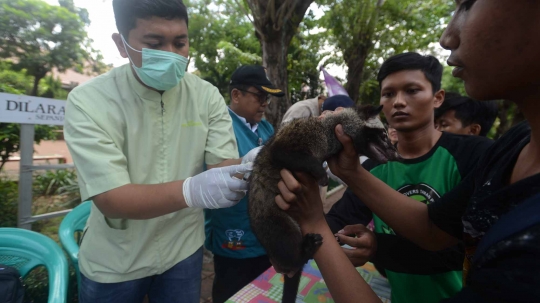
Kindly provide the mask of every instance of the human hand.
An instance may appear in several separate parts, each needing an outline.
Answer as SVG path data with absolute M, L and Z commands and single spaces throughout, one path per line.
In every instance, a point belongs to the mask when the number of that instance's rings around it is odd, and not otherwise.
M 252 149 L 242 157 L 241 164 L 245 164 L 251 162 L 253 162 L 256 158 L 263 146 L 259 146 L 257 147 Z
M 342 248 L 345 253 L 354 266 L 356 267 L 364 265 L 375 254 L 377 247 L 377 241 L 374 233 L 363 225 L 359 224 L 355 225 L 347 225 L 335 235 L 341 243 L 354 247 L 352 249 L 348 248 Z M 351 233 L 355 235 L 355 237 L 350 237 Z
M 230 207 L 235 205 L 245 196 L 248 189 L 248 182 L 234 177 L 235 174 L 244 174 L 252 170 L 252 163 L 215 168 L 208 170 L 185 180 L 183 184 L 183 191 L 185 203 L 188 207 L 214 209 Z
M 278 184 L 280 195 L 276 196 L 275 201 L 281 209 L 287 211 L 298 223 L 304 233 L 309 233 L 312 228 L 316 228 L 322 221 L 326 224 L 324 216 L 323 206 L 319 192 L 319 187 L 317 182 L 313 177 L 308 174 L 299 172 L 295 172 L 296 177 L 289 171 L 284 169 L 280 172 L 282 179 Z
M 360 163 L 358 155 L 353 145 L 352 140 L 349 136 L 344 133 L 342 125 L 337 125 L 335 129 L 335 133 L 338 140 L 342 143 L 343 147 L 342 151 L 338 154 L 327 160 L 330 170 L 339 178 L 345 183 L 348 184 L 350 180 L 355 178 L 359 172 L 363 169 Z
M 242 157 L 241 164 L 245 164 L 253 162 L 256 158 L 263 146 L 260 146 L 252 149 Z M 244 180 L 248 180 L 250 174 L 249 172 L 244 175 Z

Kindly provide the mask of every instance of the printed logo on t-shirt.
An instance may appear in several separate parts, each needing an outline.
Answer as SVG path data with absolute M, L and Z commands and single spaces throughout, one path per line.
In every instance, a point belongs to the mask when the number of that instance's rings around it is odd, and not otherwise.
M 226 242 L 222 244 L 222 248 L 232 250 L 241 250 L 245 249 L 245 247 L 242 242 L 241 239 L 245 233 L 243 230 L 237 229 L 229 229 L 225 231 L 225 232 L 228 242 Z
M 434 188 L 424 183 L 413 185 L 406 185 L 396 190 L 406 196 L 416 200 L 423 203 L 428 204 L 432 203 L 440 199 L 440 195 Z M 386 234 L 395 234 L 392 228 L 387 225 L 384 222 L 381 227 L 382 231 Z

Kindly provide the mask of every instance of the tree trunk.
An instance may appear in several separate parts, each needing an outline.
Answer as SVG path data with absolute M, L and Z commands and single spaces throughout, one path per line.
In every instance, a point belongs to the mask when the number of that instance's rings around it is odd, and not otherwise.
M 262 41 L 263 63 L 267 70 L 268 77 L 274 85 L 282 90 L 285 94 L 285 96 L 280 98 L 276 97 L 272 97 L 272 101 L 267 108 L 265 115 L 266 119 L 275 127 L 279 126 L 283 116 L 288 108 L 292 105 L 288 91 L 287 55 L 287 51 L 283 49 L 285 44 L 280 41 L 272 41 L 270 42 Z M 287 49 L 291 39 L 289 37 L 287 45 Z
M 290 97 L 288 91 L 287 57 L 289 45 L 299 26 L 308 8 L 314 0 L 246 0 L 249 6 L 253 17 L 253 23 L 260 41 L 262 50 L 263 65 L 267 70 L 267 74 L 269 79 L 274 85 L 282 90 L 285 94 L 283 98 L 272 97 L 272 102 L 267 108 L 265 115 L 266 119 L 277 129 L 281 122 L 283 116 L 286 111 L 291 105 Z
M 347 83 L 345 87 L 349 95 L 354 102 L 359 102 L 360 89 L 363 79 L 363 72 L 366 60 L 373 47 L 373 38 L 381 7 L 384 4 L 385 0 L 378 0 L 373 6 L 372 1 L 365 2 L 364 7 L 360 10 L 373 10 L 367 15 L 367 19 L 359 21 L 364 23 L 359 32 L 353 33 L 353 43 L 350 48 L 342 49 L 348 69 L 347 76 Z
M 33 87 L 31 92 L 31 96 L 37 96 L 38 91 L 39 81 L 42 79 L 37 76 L 34 77 L 34 82 Z
M 38 96 L 38 92 L 39 84 L 40 80 L 44 78 L 46 76 L 47 72 L 39 72 L 34 74 L 34 80 L 33 87 L 31 92 L 31 96 Z
M 359 51 L 354 53 L 347 61 L 348 72 L 347 73 L 347 83 L 345 87 L 350 97 L 355 103 L 359 102 L 360 91 L 360 87 L 362 83 L 363 77 L 363 70 L 367 59 L 368 49 L 359 48 Z

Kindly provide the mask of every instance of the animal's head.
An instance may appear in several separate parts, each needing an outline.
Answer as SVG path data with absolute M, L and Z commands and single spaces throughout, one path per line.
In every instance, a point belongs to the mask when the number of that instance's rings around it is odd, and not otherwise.
M 343 131 L 353 139 L 353 143 L 357 152 L 380 163 L 384 163 L 391 161 L 399 160 L 400 158 L 395 148 L 388 137 L 386 129 L 380 120 L 378 116 L 382 109 L 382 106 L 376 107 L 368 105 L 355 108 L 345 109 L 337 115 L 344 115 L 350 117 L 342 119 Z

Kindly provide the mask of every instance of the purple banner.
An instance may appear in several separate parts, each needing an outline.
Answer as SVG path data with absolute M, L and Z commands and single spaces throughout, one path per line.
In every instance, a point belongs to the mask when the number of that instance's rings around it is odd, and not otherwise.
M 331 97 L 335 95 L 345 95 L 349 96 L 347 92 L 339 82 L 333 77 L 321 66 L 320 69 L 322 71 L 324 75 L 324 79 L 328 94 L 329 95 L 326 96 Z

